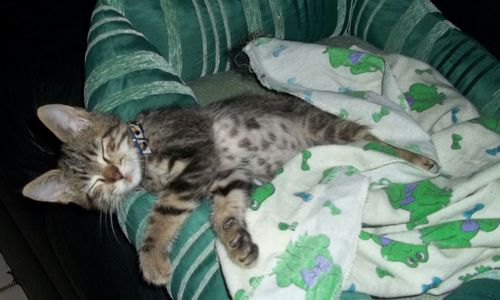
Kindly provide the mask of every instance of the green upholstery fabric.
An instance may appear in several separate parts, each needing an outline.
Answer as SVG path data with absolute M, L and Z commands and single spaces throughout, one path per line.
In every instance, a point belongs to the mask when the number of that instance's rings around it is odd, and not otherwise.
M 349 34 L 367 41 L 387 52 L 395 52 L 418 58 L 429 63 L 435 67 L 466 96 L 473 102 L 484 115 L 500 115 L 500 62 L 480 45 L 457 29 L 427 0 L 362 0 L 310 1 L 246 0 L 240 1 L 218 0 L 195 1 L 175 0 L 148 0 L 139 2 L 132 0 L 99 0 L 95 11 L 89 35 L 89 52 L 94 52 L 92 61 L 87 62 L 91 69 L 101 63 L 95 52 L 102 52 L 120 62 L 121 50 L 127 48 L 129 56 L 136 45 L 131 45 L 126 41 L 134 37 L 141 37 L 147 50 L 160 55 L 164 61 L 156 67 L 186 81 L 229 69 L 228 50 L 239 46 L 252 33 L 302 41 L 315 41 L 331 35 Z M 163 73 L 158 79 L 172 80 L 168 86 L 151 86 L 157 90 L 182 89 L 172 78 L 166 78 Z M 139 59 L 159 60 L 158 56 L 142 57 L 140 52 L 128 60 Z M 101 93 L 93 93 L 99 83 L 89 88 L 88 98 L 97 98 Z M 102 41 L 120 36 L 116 43 Z M 111 49 L 105 49 L 112 43 Z
M 183 80 L 190 80 L 229 69 L 228 50 L 239 46 L 252 33 L 271 35 L 287 39 L 307 41 L 316 41 L 331 34 L 336 23 L 337 13 L 335 1 L 323 0 L 310 1 L 246 0 L 239 1 L 225 0 L 190 1 L 182 0 L 155 0 L 137 1 L 133 0 L 111 1 L 97 1 L 105 6 L 100 9 L 107 10 L 106 4 L 111 6 L 131 23 L 137 32 L 128 34 L 136 34 L 141 33 L 173 67 Z M 126 22 L 108 18 L 109 23 Z
M 434 65 L 463 91 L 484 113 L 500 115 L 499 98 L 499 64 L 490 54 L 447 22 L 427 0 L 404 1 L 400 0 L 292 0 L 288 1 L 268 0 L 142 0 L 99 0 L 92 17 L 86 59 L 85 105 L 89 109 L 116 115 L 126 120 L 132 119 L 140 111 L 161 106 L 180 105 L 196 105 L 197 101 L 190 87 L 183 82 L 230 69 L 227 49 L 239 46 L 251 33 L 255 33 L 302 41 L 316 41 L 332 35 L 353 34 L 387 51 L 399 52 L 418 57 Z M 214 234 L 209 225 L 209 206 L 205 204 L 199 207 L 187 221 L 172 250 L 171 259 L 174 265 L 174 277 L 168 289 L 174 299 L 228 299 L 221 272 L 218 266 L 214 249 Z M 134 194 L 122 205 L 118 214 L 123 231 L 136 248 L 140 247 L 148 219 L 148 212 L 156 198 L 142 190 Z
M 126 120 L 133 118 L 140 111 L 164 106 L 177 105 L 191 105 L 196 104 L 192 90 L 184 85 L 178 74 L 172 66 L 156 49 L 121 13 L 111 6 L 98 6 L 92 16 L 92 25 L 89 30 L 88 45 L 85 57 L 86 79 L 84 90 L 84 100 L 87 108 L 101 112 L 118 115 Z
M 167 285 L 167 289 L 174 299 L 229 299 L 226 291 L 222 274 L 217 261 L 214 246 L 215 236 L 209 223 L 210 207 L 208 202 L 204 202 L 186 221 L 172 249 L 171 259 L 173 268 L 173 280 Z M 139 249 L 143 240 L 148 219 L 148 213 L 155 201 L 155 197 L 144 191 L 139 191 L 130 196 L 118 212 L 118 218 L 125 234 L 134 246 Z
M 500 116 L 500 62 L 478 43 L 463 33 L 446 19 L 429 1 L 414 0 L 410 1 L 380 0 L 347 1 L 338 1 L 344 2 L 349 15 L 343 30 L 344 34 L 352 35 L 369 42 L 388 53 L 398 53 L 417 58 L 430 64 L 443 74 L 454 86 L 474 104 L 483 115 Z
M 486 279 L 475 279 L 477 280 L 472 280 L 465 283 L 448 296 L 443 299 L 447 300 L 496 300 L 500 299 L 500 283 L 498 280 Z

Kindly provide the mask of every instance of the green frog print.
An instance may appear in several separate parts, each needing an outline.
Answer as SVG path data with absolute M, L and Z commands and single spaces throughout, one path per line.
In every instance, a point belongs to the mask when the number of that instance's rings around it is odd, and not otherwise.
M 409 267 L 414 268 L 418 267 L 419 264 L 427 262 L 429 257 L 427 245 L 411 244 L 393 240 L 385 237 L 369 233 L 365 231 L 361 231 L 359 237 L 363 240 L 371 240 L 381 247 L 381 254 L 383 258 L 389 261 L 398 262 L 402 263 Z
M 488 232 L 494 231 L 500 225 L 500 219 L 466 219 L 464 220 L 452 221 L 427 227 L 420 229 L 420 237 L 423 242 L 427 244 L 431 243 L 440 248 L 448 249 L 449 248 L 471 248 L 471 240 L 477 235 L 479 231 Z
M 376 269 L 376 273 L 379 278 L 390 277 L 394 278 L 395 276 L 390 272 L 382 268 L 377 266 Z
M 298 225 L 298 222 L 294 222 L 290 224 L 284 222 L 280 222 L 278 225 L 278 229 L 282 231 L 290 230 L 294 232 Z
M 370 150 L 381 152 L 385 153 L 392 156 L 398 156 L 395 149 L 387 145 L 383 144 L 379 142 L 369 142 L 363 146 L 363 150 L 367 151 Z
M 418 182 L 405 184 L 393 183 L 384 188 L 391 205 L 395 209 L 402 209 L 408 211 L 410 214 L 410 218 L 406 225 L 409 230 L 413 230 L 416 226 L 429 223 L 426 217 L 448 205 L 452 194 L 450 189 L 440 188 L 429 180 L 426 180 Z
M 328 53 L 330 65 L 335 68 L 342 66 L 350 68 L 350 72 L 355 75 L 371 72 L 379 71 L 383 72 L 385 65 L 384 59 L 378 56 L 367 53 L 345 48 L 328 47 L 323 53 Z
M 326 208 L 328 209 L 330 214 L 333 216 L 341 214 L 342 210 L 335 206 L 335 204 L 330 200 L 326 200 L 328 201 L 325 201 L 322 207 Z
M 471 274 L 472 273 L 468 273 L 464 275 L 459 276 L 459 280 L 463 282 L 466 282 L 472 279 L 476 276 L 480 274 L 485 273 L 494 269 L 490 266 L 479 265 L 474 268 L 475 272 Z
M 258 210 L 264 201 L 271 196 L 275 192 L 275 188 L 273 184 L 269 182 L 264 184 L 263 184 L 255 189 L 251 195 L 251 199 L 250 203 L 249 208 L 253 210 Z
M 263 280 L 264 276 L 255 276 L 257 277 L 252 277 L 249 279 L 249 283 L 251 287 L 252 291 L 250 293 L 243 289 L 238 290 L 235 294 L 234 297 L 235 300 L 246 300 L 250 299 L 250 295 L 249 294 L 253 292 L 261 283 Z
M 464 138 L 461 135 L 457 134 L 452 134 L 452 140 L 451 149 L 454 150 L 458 150 L 462 148 L 460 144 L 460 141 Z
M 498 118 L 493 117 L 489 116 L 481 116 L 477 121 L 486 128 L 491 130 L 495 132 L 500 134 L 500 119 Z
M 411 110 L 415 111 L 420 112 L 424 111 L 437 104 L 442 104 L 445 97 L 444 93 L 439 93 L 436 87 L 432 85 L 427 85 L 424 83 L 413 83 L 410 87 L 408 92 L 404 93 L 405 99 Z
M 379 112 L 376 112 L 372 114 L 372 120 L 377 123 L 381 121 L 383 117 L 384 117 L 390 114 L 390 111 L 388 107 L 382 106 Z
M 309 167 L 308 160 L 312 157 L 312 153 L 308 150 L 304 150 L 303 152 L 302 150 L 302 155 L 301 170 L 304 171 L 309 171 L 310 169 L 310 165 Z
M 345 175 L 350 176 L 359 173 L 359 170 L 355 167 L 351 165 L 348 165 L 344 166 L 338 166 L 332 167 L 327 169 L 323 172 L 321 180 L 320 179 L 319 184 L 325 184 L 329 183 L 334 179 L 335 179 L 338 174 L 343 171 Z
M 300 236 L 296 242 L 290 242 L 283 254 L 279 257 L 278 262 L 274 268 L 272 273 L 276 275 L 277 286 L 285 288 L 293 284 L 306 292 L 306 299 L 310 300 L 317 299 L 333 299 L 340 290 L 342 283 L 342 271 L 340 267 L 334 263 L 328 250 L 330 242 L 329 238 L 325 235 L 308 236 L 307 233 Z
M 348 111 L 344 109 L 341 109 L 339 113 L 339 117 L 342 119 L 347 119 L 349 116 L 350 115 Z
M 350 89 L 352 88 L 346 87 L 339 87 L 338 90 L 339 93 L 345 94 L 356 98 L 363 99 L 365 98 L 367 92 L 365 91 L 354 91 Z M 338 116 L 342 118 L 342 114 L 341 114 Z M 341 109 L 341 113 L 342 111 L 344 109 Z

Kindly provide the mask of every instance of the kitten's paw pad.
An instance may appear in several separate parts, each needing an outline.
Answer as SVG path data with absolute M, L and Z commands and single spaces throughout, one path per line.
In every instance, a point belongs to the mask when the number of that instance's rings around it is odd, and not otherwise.
M 252 242 L 251 234 L 247 231 L 245 222 L 233 216 L 230 216 L 225 219 L 217 230 L 219 238 L 223 243 L 232 260 L 237 263 L 243 266 L 249 266 L 258 258 L 258 246 Z
M 229 218 L 224 222 L 223 227 L 224 230 L 228 230 L 236 221 L 236 219 L 232 217 Z
M 171 277 L 172 269 L 170 262 L 166 257 L 167 255 L 158 251 L 152 250 L 147 252 L 141 251 L 139 255 L 140 265 L 144 279 L 149 283 L 156 285 L 165 285 L 169 281 Z
M 258 255 L 258 246 L 253 243 L 250 235 L 246 229 L 240 228 L 230 240 L 228 250 L 232 259 L 236 262 L 242 265 L 247 266 L 251 265 L 257 259 Z

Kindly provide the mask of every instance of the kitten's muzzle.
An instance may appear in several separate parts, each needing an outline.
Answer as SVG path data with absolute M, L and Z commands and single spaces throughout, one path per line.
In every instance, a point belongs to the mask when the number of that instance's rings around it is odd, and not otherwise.
M 109 165 L 105 167 L 102 174 L 106 181 L 113 183 L 120 180 L 124 178 L 124 177 L 117 167 L 113 165 Z

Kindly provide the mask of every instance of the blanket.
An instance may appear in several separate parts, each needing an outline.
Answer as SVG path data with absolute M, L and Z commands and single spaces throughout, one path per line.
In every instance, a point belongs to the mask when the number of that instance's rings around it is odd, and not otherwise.
M 247 217 L 249 229 L 260 249 L 259 259 L 253 268 L 242 268 L 232 263 L 220 242 L 216 242 L 217 252 L 229 291 L 234 299 L 334 299 L 343 290 L 357 291 L 381 297 L 398 297 L 424 293 L 444 294 L 478 274 L 483 274 L 500 267 L 500 200 L 500 125 L 496 119 L 481 118 L 474 107 L 448 81 L 429 65 L 411 58 L 393 54 L 376 55 L 357 48 L 337 48 L 261 37 L 247 45 L 244 50 L 250 58 L 251 67 L 262 84 L 271 89 L 292 94 L 332 114 L 368 125 L 375 136 L 389 144 L 433 159 L 437 164 L 430 170 L 424 170 L 403 160 L 389 147 L 381 143 L 369 142 L 347 145 L 329 145 L 307 149 L 285 164 L 271 182 L 256 183 Z

